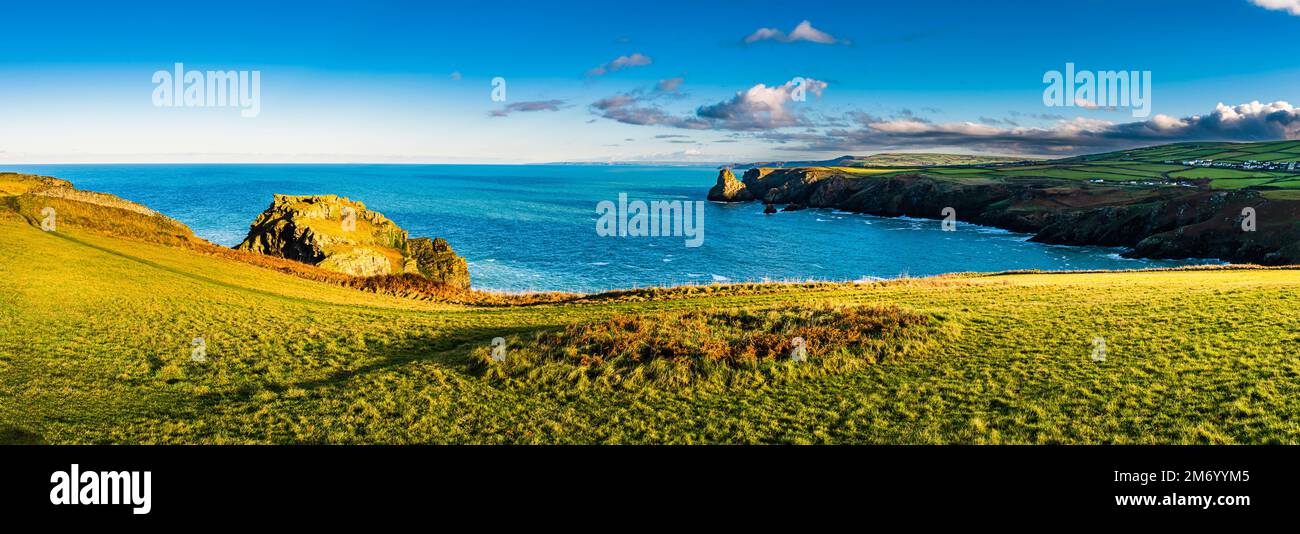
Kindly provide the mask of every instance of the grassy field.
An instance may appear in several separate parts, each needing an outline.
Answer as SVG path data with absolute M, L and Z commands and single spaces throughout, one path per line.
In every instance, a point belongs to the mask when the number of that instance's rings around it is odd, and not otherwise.
M 0 212 L 0 441 L 34 443 L 1300 443 L 1300 271 L 1262 269 L 1108 273 L 964 275 L 863 284 L 743 285 L 632 292 L 585 299 L 582 303 L 480 307 L 398 298 L 295 277 L 221 256 L 68 229 L 45 233 L 10 212 Z M 783 357 L 790 334 L 808 338 L 808 362 L 792 363 Z M 494 363 L 485 354 L 499 335 L 517 359 Z M 659 358 L 653 348 L 704 339 L 713 343 Z M 872 334 L 853 338 L 825 337 L 824 327 Z M 206 362 L 191 362 L 194 338 L 204 339 Z M 1094 338 L 1105 339 L 1105 360 L 1093 361 Z M 592 350 L 604 350 L 617 357 L 593 362 Z

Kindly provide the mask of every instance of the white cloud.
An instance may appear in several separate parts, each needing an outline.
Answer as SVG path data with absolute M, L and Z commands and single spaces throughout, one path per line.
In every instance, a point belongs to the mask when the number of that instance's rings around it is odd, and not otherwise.
M 1256 5 L 1271 10 L 1284 10 L 1289 12 L 1290 14 L 1300 16 L 1300 0 L 1249 0 Z
M 784 127 L 806 125 L 806 120 L 790 105 L 796 101 L 799 90 L 820 97 L 827 86 L 827 82 L 811 79 L 803 79 L 801 84 L 798 80 L 792 80 L 782 85 L 769 87 L 762 83 L 754 85 L 749 90 L 737 92 L 732 99 L 698 108 L 695 114 L 700 118 L 712 122 L 715 128 L 733 130 L 763 130 Z
M 649 65 L 653 61 L 651 57 L 638 53 L 620 56 L 613 60 L 591 69 L 587 73 L 588 76 L 599 76 L 611 72 L 615 72 L 624 68 Z
M 759 83 L 744 91 L 739 91 L 730 99 L 697 108 L 693 114 L 679 115 L 668 112 L 649 101 L 665 94 L 665 80 L 656 85 L 656 90 L 650 93 L 636 92 L 619 94 L 598 100 L 591 105 L 592 111 L 604 117 L 628 124 L 643 125 L 656 125 L 699 130 L 708 129 L 754 131 L 796 126 L 808 126 L 813 124 L 793 106 L 797 101 L 806 100 L 808 93 L 820 98 L 828 84 L 818 80 L 797 78 L 778 86 L 769 86 Z M 670 87 L 675 89 L 678 84 L 674 83 Z
M 848 40 L 840 40 L 825 32 L 814 28 L 809 20 L 804 20 L 795 27 L 792 31 L 787 34 L 775 28 L 760 28 L 743 39 L 744 44 L 750 44 L 762 41 L 773 41 L 783 43 L 791 43 L 799 41 L 805 41 L 823 44 L 849 44 Z

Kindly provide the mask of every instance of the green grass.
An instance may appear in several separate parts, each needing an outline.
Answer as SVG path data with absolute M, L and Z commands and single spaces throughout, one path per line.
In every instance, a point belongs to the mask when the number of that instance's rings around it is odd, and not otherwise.
M 1224 160 L 1238 162 L 1253 161 L 1292 161 L 1297 159 L 1297 155 L 1279 152 L 1271 152 L 1269 153 L 1246 153 L 1228 158 L 1217 158 Z
M 1205 178 L 1215 179 L 1250 178 L 1270 177 L 1269 173 L 1250 171 L 1246 171 L 1233 169 L 1211 168 L 1196 168 L 1171 174 L 1171 176 L 1190 179 Z
M 1260 194 L 1266 198 L 1274 200 L 1300 200 L 1300 188 L 1295 185 L 1291 185 L 1296 189 L 1282 190 L 1274 190 L 1264 191 Z
M 1139 182 L 1134 187 L 1146 187 L 1141 182 L 1156 182 L 1155 187 L 1163 187 L 1162 182 L 1184 180 L 1204 180 L 1203 185 L 1213 188 L 1232 189 L 1264 184 L 1275 186 L 1287 179 L 1300 178 L 1300 172 L 1278 171 L 1251 171 L 1217 168 L 1193 167 L 1165 161 L 1177 162 L 1195 159 L 1220 159 L 1289 161 L 1295 159 L 1295 154 L 1287 151 L 1300 150 L 1300 140 L 1263 143 L 1182 143 L 1040 162 L 1030 165 L 992 165 L 949 167 L 929 167 L 917 170 L 932 176 L 954 179 L 961 176 L 976 176 L 990 180 L 1036 178 L 1055 180 L 1103 180 L 1107 182 Z M 1255 181 L 1223 180 L 1227 178 L 1264 179 Z M 1284 187 L 1293 187 L 1289 181 Z
M 1151 174 L 1147 175 L 1139 174 L 1126 174 L 1111 170 L 1107 167 L 1098 166 L 1096 170 L 1088 170 L 1077 167 L 1054 169 L 1025 171 L 1002 171 L 998 174 L 1006 176 L 1039 177 L 1060 178 L 1080 180 L 1100 179 L 1110 181 L 1142 181 L 1154 179 L 1159 179 L 1159 175 Z
M 1235 178 L 1215 179 L 1210 182 L 1210 186 L 1217 189 L 1239 189 L 1272 183 L 1275 178 L 1267 177 L 1265 178 Z
M 500 307 L 460 306 L 378 295 L 283 274 L 218 256 L 67 230 L 47 234 L 9 213 L 0 221 L 0 440 L 30 443 L 1300 443 L 1300 271 L 1256 269 L 1110 273 L 962 275 L 881 283 L 718 286 L 627 293 L 577 304 Z M 624 380 L 561 380 L 504 368 L 495 376 L 480 355 L 498 335 L 520 344 L 551 332 L 613 332 L 602 326 L 621 317 L 658 327 L 668 341 L 696 339 L 680 328 L 676 338 L 661 330 L 678 314 L 703 313 L 700 333 L 736 341 L 750 334 L 723 328 L 730 316 L 758 316 L 752 334 L 781 337 L 818 322 L 808 309 L 893 308 L 906 317 L 936 318 L 943 335 L 924 335 L 918 349 L 878 359 L 874 348 L 846 343 L 832 352 L 867 364 L 827 370 L 826 353 L 810 352 L 807 372 L 748 374 L 744 381 L 648 381 L 629 388 Z M 534 346 L 539 353 L 587 346 L 576 333 Z M 206 339 L 206 363 L 189 361 L 193 338 Z M 1106 339 L 1106 361 L 1090 360 L 1093 337 Z M 626 371 L 638 366 L 625 359 L 615 367 Z

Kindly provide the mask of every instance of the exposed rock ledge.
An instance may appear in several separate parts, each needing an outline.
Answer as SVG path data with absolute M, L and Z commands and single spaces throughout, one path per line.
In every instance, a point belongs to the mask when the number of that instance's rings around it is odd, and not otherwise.
M 851 175 L 828 168 L 751 169 L 744 174 L 742 191 L 729 184 L 736 178 L 724 168 L 708 199 L 722 201 L 758 200 L 768 204 L 794 204 L 877 215 L 939 219 L 945 207 L 955 208 L 958 220 L 1034 234 L 1033 241 L 1056 244 L 1131 247 L 1126 256 L 1153 258 L 1217 258 L 1233 262 L 1271 265 L 1300 263 L 1300 205 L 1300 201 L 1266 198 L 1257 191 L 1175 187 L 1136 187 L 1085 183 L 1068 179 L 1032 178 L 963 182 L 916 173 L 880 177 Z M 1255 209 L 1257 229 L 1251 232 L 1242 231 L 1242 212 L 1247 207 Z
M 469 288 L 470 280 L 465 259 L 455 254 L 444 239 L 408 238 L 407 232 L 378 212 L 367 209 L 363 203 L 334 195 L 297 196 L 275 195 L 272 204 L 252 223 L 247 237 L 236 249 L 284 258 L 355 276 L 371 276 L 406 273 L 418 274 L 440 283 L 459 288 Z

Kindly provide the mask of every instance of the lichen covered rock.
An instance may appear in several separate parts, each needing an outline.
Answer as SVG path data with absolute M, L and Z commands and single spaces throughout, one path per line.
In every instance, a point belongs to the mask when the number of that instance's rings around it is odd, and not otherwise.
M 466 260 L 455 253 L 443 238 L 413 238 L 407 241 L 407 251 L 408 265 L 413 265 L 416 272 L 430 279 L 458 288 L 467 288 L 471 285 Z
M 428 238 L 408 239 L 407 232 L 378 212 L 367 209 L 363 203 L 334 195 L 317 195 L 305 196 L 275 195 L 273 202 L 252 224 L 246 239 L 235 248 L 241 250 L 289 259 L 318 266 L 324 269 L 360 277 L 406 273 L 417 273 L 437 281 L 464 288 L 469 287 L 469 277 L 465 260 L 455 254 L 444 240 L 433 241 Z

